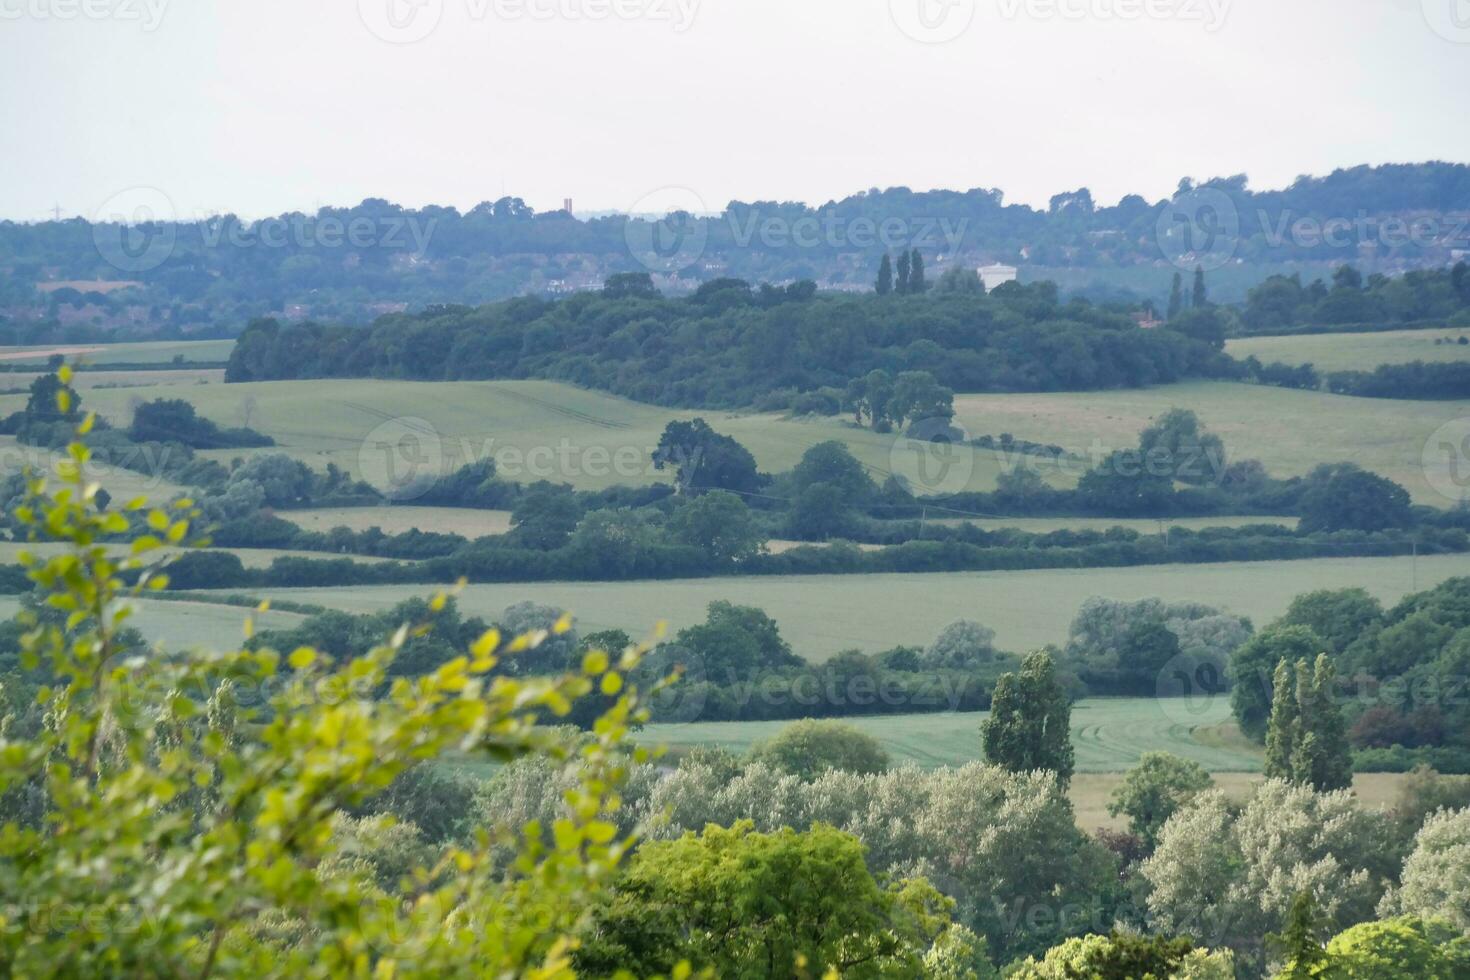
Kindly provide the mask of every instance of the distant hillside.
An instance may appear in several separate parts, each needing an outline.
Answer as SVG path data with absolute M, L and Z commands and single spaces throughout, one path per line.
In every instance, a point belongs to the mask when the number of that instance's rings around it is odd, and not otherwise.
M 381 200 L 245 223 L 231 216 L 173 223 L 168 198 L 148 189 L 126 194 L 103 215 L 113 222 L 151 215 L 153 222 L 129 228 L 77 219 L 27 224 L 0 221 L 0 314 L 13 322 L 59 321 L 63 326 L 97 324 L 136 337 L 160 330 L 227 334 L 257 315 L 364 323 L 384 314 L 442 303 L 476 304 L 517 295 L 554 295 L 597 287 L 612 273 L 651 270 L 666 293 L 688 292 L 700 282 L 725 275 L 778 283 L 810 279 L 822 289 L 870 289 L 880 255 L 918 248 L 935 278 L 948 267 L 998 262 L 1018 267 L 1022 282 L 1049 279 L 1095 300 L 1164 301 L 1175 269 L 1204 264 L 1211 272 L 1215 301 L 1235 302 L 1270 273 L 1298 273 L 1306 283 L 1349 261 L 1368 274 L 1447 266 L 1470 247 L 1470 165 L 1433 162 L 1344 169 L 1323 177 L 1301 177 L 1283 190 L 1252 192 L 1243 175 L 1194 183 L 1186 178 L 1172 200 L 1150 202 L 1135 194 L 1101 208 L 1086 188 L 1055 195 L 1046 210 L 1006 203 L 1000 189 L 917 192 L 901 187 L 863 192 L 816 207 L 790 202 L 731 202 L 718 215 L 683 215 L 663 225 L 615 214 L 580 220 L 563 211 L 537 213 L 516 197 L 483 203 L 465 212 L 438 206 L 412 211 Z

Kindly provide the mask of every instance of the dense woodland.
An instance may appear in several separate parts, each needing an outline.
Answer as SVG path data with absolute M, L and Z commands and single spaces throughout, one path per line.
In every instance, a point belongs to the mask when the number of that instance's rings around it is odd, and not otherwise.
M 1129 317 L 1080 302 L 1060 303 L 1051 284 L 1002 286 L 994 296 L 936 290 L 925 296 L 832 296 L 797 287 L 755 289 L 741 280 L 714 280 L 684 299 L 660 296 L 646 274 L 611 279 L 601 291 L 554 302 L 520 299 L 475 308 L 437 307 L 420 314 L 383 317 L 370 329 L 256 321 L 241 335 L 227 369 L 227 381 L 323 377 L 450 379 L 542 377 L 568 381 L 656 404 L 735 406 L 769 403 L 773 394 L 839 387 L 871 371 L 924 371 L 955 391 L 1026 391 L 1134 387 L 1192 377 L 1229 375 L 1236 366 L 1211 343 L 1173 330 L 1140 330 Z

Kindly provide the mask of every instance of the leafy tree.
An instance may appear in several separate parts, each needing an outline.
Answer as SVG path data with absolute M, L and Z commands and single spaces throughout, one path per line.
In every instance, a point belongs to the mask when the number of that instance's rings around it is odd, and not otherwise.
M 1144 936 L 1115 932 L 1109 935 L 1094 934 L 1069 940 L 1047 951 L 1041 959 L 1029 958 L 1007 974 L 1008 980 L 1072 980 L 1083 977 L 1104 980 L 1142 978 L 1161 980 L 1234 980 L 1233 956 L 1229 950 L 1210 951 L 1196 948 L 1190 939 L 1161 936 Z
M 1398 890 L 1384 903 L 1390 911 L 1443 920 L 1470 936 L 1470 808 L 1456 810 L 1442 810 L 1429 816 L 1414 838 L 1412 851 L 1404 863 Z
M 947 422 L 954 417 L 953 391 L 939 384 L 931 373 L 925 371 L 900 372 L 895 381 L 887 408 L 887 415 L 896 425 L 902 425 L 905 421 L 914 422 L 932 419 L 941 419 Z
M 1026 656 L 1019 672 L 1003 674 L 997 681 L 992 697 L 990 716 L 981 726 L 983 749 L 987 761 L 1012 771 L 1051 770 L 1063 784 L 1070 780 L 1074 767 L 1074 751 L 1070 738 L 1070 700 L 1057 677 L 1051 656 L 1043 650 Z
M 863 466 L 843 443 L 831 440 L 816 444 L 806 451 L 791 474 L 792 485 L 798 493 L 818 484 L 825 484 L 834 488 L 848 505 L 859 507 L 866 505 L 877 493 L 877 488 Z
M 910 251 L 904 250 L 899 253 L 897 264 L 897 274 L 895 288 L 895 292 L 900 295 L 907 295 L 910 291 L 910 284 L 912 265 L 912 257 Z
M 1138 764 L 1128 771 L 1120 785 L 1114 789 L 1107 811 L 1113 816 L 1126 815 L 1129 819 L 1129 830 L 1143 840 L 1151 851 L 1156 845 L 1160 831 L 1171 816 L 1201 792 L 1210 788 L 1212 781 L 1209 775 L 1200 765 L 1165 752 L 1147 752 L 1142 755 Z
M 935 285 L 935 292 L 942 294 L 952 293 L 968 295 L 984 295 L 985 286 L 976 269 L 970 266 L 952 265 L 941 274 Z
M 849 725 L 838 721 L 805 719 L 786 726 L 776 735 L 752 748 L 752 759 L 809 781 L 830 769 L 858 773 L 877 773 L 888 769 L 889 757 L 875 738 Z
M 732 437 L 716 432 L 700 417 L 687 422 L 677 421 L 667 424 L 653 455 L 654 468 L 661 469 L 671 465 L 675 468 L 677 483 L 682 492 L 697 493 L 711 489 L 721 489 L 739 493 L 755 493 L 768 481 L 758 473 L 754 457 Z
M 483 682 L 503 649 L 495 633 L 485 635 L 462 657 L 415 681 L 398 680 L 387 699 L 342 694 L 380 686 L 409 630 L 335 668 L 306 646 L 283 655 L 267 649 L 194 657 L 129 657 L 118 628 L 120 604 L 163 583 L 155 567 L 143 566 L 162 541 L 141 537 L 123 559 L 99 541 L 126 529 L 127 517 L 93 508 L 86 448 L 76 443 L 60 477 L 66 494 L 51 495 L 46 479 L 36 479 L 21 518 L 68 545 L 65 553 L 29 563 L 30 575 L 55 608 L 76 610 L 68 627 L 38 623 L 23 641 L 28 668 L 46 662 L 56 683 L 38 693 L 53 723 L 8 739 L 0 761 L 0 787 L 35 786 L 45 791 L 45 829 L 10 825 L 0 837 L 0 877 L 7 895 L 24 897 L 26 909 L 0 935 L 0 971 L 14 976 L 321 976 L 362 972 L 402 977 L 565 972 L 567 951 L 628 846 L 611 820 L 626 764 L 625 733 L 641 711 L 632 693 L 619 702 L 573 757 L 571 811 L 556 824 L 554 849 L 519 828 L 499 828 L 512 860 L 498 865 L 484 846 L 435 848 L 432 870 L 398 881 L 371 862 L 345 860 L 339 810 L 365 805 L 412 767 L 451 750 L 510 759 L 561 751 L 539 719 L 567 712 L 571 701 L 637 661 L 613 667 L 607 656 L 590 657 L 577 674 L 542 680 Z M 141 499 L 127 505 L 170 543 L 189 536 L 188 505 L 147 512 Z M 244 700 L 228 711 L 212 697 L 204 710 L 189 692 L 217 693 L 226 679 L 238 688 L 275 691 L 265 709 Z M 273 679 L 283 658 L 301 683 L 278 685 Z M 55 913 L 78 911 L 67 928 L 56 928 Z M 118 575 L 135 572 L 139 583 L 125 592 Z M 507 653 L 535 642 L 520 637 L 503 648 Z
M 957 620 L 944 627 L 919 660 L 920 666 L 930 669 L 952 669 L 972 670 L 995 661 L 999 655 L 994 645 L 995 631 L 971 620 Z
M 1348 464 L 1335 468 L 1324 480 L 1320 475 L 1314 475 L 1314 485 L 1302 496 L 1300 530 L 1305 532 L 1351 530 L 1374 531 L 1410 526 L 1412 522 L 1409 495 L 1405 489 L 1392 481 Z
M 1260 964 L 1264 958 L 1264 937 L 1283 922 L 1296 896 L 1309 891 L 1325 917 L 1341 924 L 1369 920 L 1397 869 L 1396 855 L 1383 845 L 1392 832 L 1388 815 L 1364 809 L 1348 790 L 1319 794 L 1309 788 L 1269 779 L 1240 807 L 1218 790 L 1204 791 L 1165 823 L 1155 852 L 1141 864 L 1140 873 L 1148 888 L 1147 905 L 1151 929 L 1167 933 L 1199 930 L 1212 945 L 1229 945 L 1248 963 Z
M 838 487 L 828 483 L 814 483 L 802 490 L 792 506 L 787 522 L 787 533 L 797 540 L 821 541 L 850 536 L 857 525 L 857 518 L 849 501 Z
M 644 844 L 629 862 L 609 906 L 599 911 L 576 958 L 579 969 L 591 975 L 607 975 L 624 968 L 642 975 L 669 974 L 682 960 L 713 971 L 716 976 L 738 978 L 797 976 L 803 964 L 817 976 L 829 970 L 853 977 L 915 975 L 932 940 L 948 926 L 946 903 L 922 878 L 885 891 L 865 866 L 862 846 L 855 838 L 829 827 L 817 826 L 803 833 L 787 828 L 770 833 L 757 833 L 749 820 L 727 829 L 712 825 L 674 840 Z
M 1176 408 L 1167 412 L 1140 434 L 1139 451 L 1146 460 L 1158 462 L 1163 470 L 1181 481 L 1193 484 L 1218 482 L 1228 466 L 1223 441 L 1216 435 L 1205 431 L 1196 414 L 1189 410 Z
M 603 298 L 615 300 L 631 298 L 646 299 L 657 299 L 660 295 L 649 273 L 619 273 L 609 276 L 604 282 L 602 293 Z
M 691 654 L 703 663 L 706 675 L 724 682 L 747 678 L 762 670 L 799 666 L 803 663 L 781 636 L 777 624 L 763 611 L 754 607 L 740 606 L 722 600 L 709 603 L 705 622 L 680 630 L 674 638 L 673 647 Z
M 885 252 L 881 259 L 875 286 L 876 295 L 886 296 L 892 293 L 894 288 L 893 269 L 891 256 Z
M 165 442 L 176 441 L 195 448 L 257 447 L 274 445 L 274 440 L 250 429 L 235 429 L 223 430 L 213 422 L 198 416 L 193 404 L 181 399 L 157 399 L 137 405 L 128 435 L 137 442 Z
M 722 490 L 712 490 L 682 504 L 671 516 L 668 527 L 675 541 L 699 548 L 718 562 L 739 561 L 759 553 L 765 538 L 753 519 L 750 510 L 738 495 Z
M 1326 946 L 1326 961 L 1319 975 L 1344 980 L 1379 980 L 1383 978 L 1413 977 L 1417 980 L 1462 980 L 1470 969 L 1470 940 L 1444 923 L 1407 917 L 1359 924 L 1333 937 Z
M 1197 265 L 1193 275 L 1193 279 L 1191 299 L 1191 308 L 1195 310 L 1201 310 L 1209 305 L 1207 294 L 1204 271 L 1202 266 Z
M 1334 655 L 1341 655 L 1349 645 L 1367 633 L 1383 619 L 1383 609 L 1378 600 L 1363 589 L 1320 590 L 1297 595 L 1277 624 L 1306 627 L 1322 640 L 1325 649 Z
M 1305 627 L 1273 625 L 1255 636 L 1235 651 L 1230 662 L 1232 711 L 1243 733 L 1258 741 L 1264 740 L 1272 704 L 1273 679 L 1278 665 L 1284 661 L 1313 660 L 1325 647 L 1318 635 Z
M 568 488 L 542 482 L 531 486 L 517 500 L 511 514 L 512 529 L 509 534 L 509 542 L 517 546 L 543 550 L 552 550 L 564 546 L 581 520 L 584 512 L 574 493 Z

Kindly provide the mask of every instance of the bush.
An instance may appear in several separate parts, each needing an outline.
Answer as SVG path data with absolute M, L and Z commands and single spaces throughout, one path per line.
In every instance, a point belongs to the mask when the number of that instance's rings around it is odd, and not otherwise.
M 773 738 L 754 747 L 751 758 L 809 781 L 829 769 L 863 774 L 881 772 L 887 769 L 890 759 L 877 740 L 849 725 L 838 722 L 806 719 L 787 726 Z

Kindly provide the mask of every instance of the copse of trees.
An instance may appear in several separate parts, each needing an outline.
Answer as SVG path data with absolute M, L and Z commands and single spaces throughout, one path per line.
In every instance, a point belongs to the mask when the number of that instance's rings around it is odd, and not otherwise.
M 193 405 L 181 399 L 157 399 L 136 406 L 128 435 L 136 442 L 179 442 L 196 449 L 239 448 L 266 447 L 276 445 L 272 438 L 247 427 L 222 429 L 212 421 L 198 416 Z
M 1462 261 L 1449 268 L 1414 270 L 1393 278 L 1375 272 L 1365 279 L 1352 265 L 1339 266 L 1330 285 L 1319 279 L 1304 286 L 1299 275 L 1273 275 L 1249 292 L 1240 316 L 1245 332 L 1257 333 L 1309 332 L 1354 327 L 1382 329 L 1386 326 L 1438 325 L 1470 322 L 1470 265 Z
M 739 280 L 720 280 L 683 299 L 658 296 L 650 281 L 628 274 L 641 285 L 583 293 L 553 302 L 525 298 L 473 308 L 448 306 L 382 317 L 371 329 L 303 323 L 284 326 L 272 320 L 253 321 L 241 334 L 227 366 L 226 381 L 327 377 L 442 379 L 539 377 L 567 381 L 655 404 L 715 407 L 763 404 L 775 392 L 809 392 L 845 385 L 872 372 L 925 372 L 951 391 L 1079 390 L 1137 386 L 1194 377 L 1227 375 L 1239 369 L 1209 343 L 1171 331 L 1140 331 L 1129 317 L 1078 301 L 1060 302 L 1052 284 L 1010 285 L 992 295 L 953 290 L 926 294 L 921 304 L 896 307 L 873 295 L 798 295 L 758 290 Z

